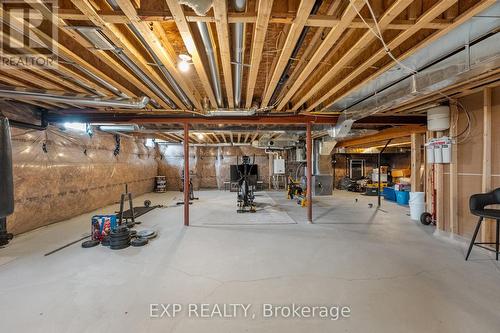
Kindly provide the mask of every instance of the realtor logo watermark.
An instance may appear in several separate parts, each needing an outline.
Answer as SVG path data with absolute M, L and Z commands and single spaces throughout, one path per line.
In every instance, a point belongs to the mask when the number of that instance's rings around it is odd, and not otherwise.
M 262 304 L 258 305 L 229 303 L 225 304 L 212 304 L 206 303 L 202 304 L 156 303 L 149 304 L 149 317 L 156 319 L 175 318 L 181 316 L 185 316 L 192 319 L 234 319 L 238 318 L 255 319 L 319 319 L 336 321 L 342 319 L 346 319 L 351 317 L 351 309 L 349 306 L 335 305 L 322 305 L 286 304 Z
M 57 9 L 58 9 L 57 0 L 0 0 L 2 10 L 0 17 L 2 21 L 0 28 L 0 49 L 1 61 L 0 65 L 2 69 L 16 68 L 15 69 L 35 67 L 52 68 L 57 65 L 57 42 L 58 38 Z

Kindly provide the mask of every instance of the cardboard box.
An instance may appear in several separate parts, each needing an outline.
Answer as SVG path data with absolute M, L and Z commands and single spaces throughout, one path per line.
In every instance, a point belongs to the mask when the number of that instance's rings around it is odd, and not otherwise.
M 410 177 L 411 173 L 411 170 L 409 169 L 393 169 L 392 172 L 392 177 L 398 178 L 401 177 Z

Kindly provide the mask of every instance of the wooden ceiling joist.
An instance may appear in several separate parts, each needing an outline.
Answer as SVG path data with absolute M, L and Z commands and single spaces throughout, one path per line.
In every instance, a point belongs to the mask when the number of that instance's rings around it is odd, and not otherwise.
M 125 55 L 137 65 L 145 75 L 146 75 L 159 86 L 166 95 L 177 105 L 182 108 L 186 108 L 180 100 L 165 83 L 155 70 L 148 65 L 147 61 L 141 54 L 126 38 L 116 27 L 103 21 L 92 5 L 89 0 L 71 0 L 74 5 L 83 13 L 87 15 L 89 20 L 98 27 L 100 27 L 104 33 L 116 47 L 121 49 Z M 172 108 L 164 100 L 147 85 L 133 75 L 121 64 L 115 62 L 114 69 L 120 68 L 119 73 L 133 82 L 145 93 L 156 100 L 156 102 L 166 109 Z M 106 57 L 110 63 L 114 60 L 104 51 L 99 51 L 101 55 Z
M 292 24 L 287 35 L 285 43 L 282 49 L 272 75 L 270 81 L 267 85 L 265 93 L 262 100 L 261 107 L 267 107 L 284 70 L 294 49 L 311 11 L 315 1 L 313 0 L 301 0 L 300 4 L 297 10 L 296 18 Z
M 176 0 L 165 0 L 172 14 L 185 46 L 192 58 L 195 69 L 207 95 L 213 107 L 217 107 L 216 99 L 211 85 L 210 80 L 194 39 L 191 29 L 183 11 L 182 5 Z
M 370 30 L 367 30 L 358 40 L 355 44 L 350 47 L 345 53 L 331 68 L 327 73 L 323 75 L 319 81 L 314 84 L 300 100 L 299 102 L 294 105 L 292 109 L 296 110 L 322 88 L 326 84 L 332 80 L 342 69 L 355 59 L 360 56 L 361 53 L 365 51 L 367 46 L 375 41 L 377 39 Z M 392 20 L 403 12 L 410 4 L 414 0 L 398 0 L 385 12 L 378 22 L 380 30 L 383 32 Z M 279 110 L 284 107 L 285 103 L 289 101 L 292 97 L 300 88 L 299 81 L 296 81 L 278 107 Z M 359 12 L 362 9 L 355 4 L 354 4 Z M 302 75 L 298 78 L 301 80 Z
M 431 21 L 453 5 L 458 0 L 440 0 L 419 17 L 416 24 L 401 33 L 387 44 L 389 50 L 394 50 L 414 34 L 421 29 L 423 25 Z M 343 87 L 354 80 L 354 79 L 383 58 L 388 56 L 384 48 L 382 48 L 378 51 L 366 61 L 362 64 L 358 66 L 345 78 L 341 82 L 337 84 L 330 90 L 319 97 L 312 103 L 308 106 L 307 111 L 311 111 L 312 110 L 324 102 Z M 294 106 L 294 110 L 300 107 L 299 103 Z
M 153 50 L 167 70 L 174 78 L 189 99 L 198 110 L 202 110 L 201 101 L 201 97 L 198 91 L 194 87 L 178 70 L 176 66 L 176 59 L 169 54 L 163 45 L 169 42 L 165 39 L 161 40 L 150 28 L 146 22 L 141 20 L 131 0 L 116 0 L 121 9 L 130 21 L 130 22 L 141 34 L 148 44 Z
M 246 102 L 245 107 L 249 109 L 252 105 L 253 96 L 259 68 L 262 57 L 262 53 L 264 46 L 264 42 L 266 35 L 273 4 L 273 0 L 259 0 L 257 12 L 257 17 L 253 34 L 250 61 L 250 68 L 248 78 L 246 94 Z
M 344 11 L 339 24 L 332 28 L 323 41 L 299 75 L 295 82 L 284 97 L 280 102 L 277 108 L 278 110 L 282 109 L 290 99 L 301 86 L 339 39 L 348 28 L 350 24 L 357 14 L 354 6 L 360 10 L 365 3 L 364 0 L 353 0 Z
M 226 0 L 214 0 L 213 5 L 214 15 L 220 51 L 223 72 L 227 99 L 229 108 L 235 108 L 234 99 L 233 88 L 232 69 L 230 47 L 230 39 L 228 22 L 227 17 L 227 7 Z

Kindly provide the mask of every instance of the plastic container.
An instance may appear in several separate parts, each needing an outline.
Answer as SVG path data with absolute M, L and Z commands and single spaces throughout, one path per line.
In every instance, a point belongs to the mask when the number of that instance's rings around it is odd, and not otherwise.
M 395 191 L 396 195 L 396 202 L 401 205 L 408 205 L 409 199 L 409 192 L 407 191 Z
M 433 108 L 432 108 L 427 111 L 427 127 L 429 131 L 443 131 L 450 128 L 450 111 L 449 106 L 438 106 Z
M 383 189 L 383 195 L 385 200 L 391 201 L 395 202 L 396 200 L 396 194 L 394 189 L 389 187 L 387 187 Z
M 410 214 L 412 220 L 419 220 L 421 215 L 425 212 L 425 193 L 423 192 L 410 192 L 409 196 L 409 200 Z

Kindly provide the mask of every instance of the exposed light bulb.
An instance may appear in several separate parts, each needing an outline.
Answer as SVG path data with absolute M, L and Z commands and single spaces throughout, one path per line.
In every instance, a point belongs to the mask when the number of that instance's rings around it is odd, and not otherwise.
M 185 72 L 189 71 L 190 67 L 190 65 L 187 61 L 183 60 L 182 60 L 178 63 L 178 67 L 180 71 Z

